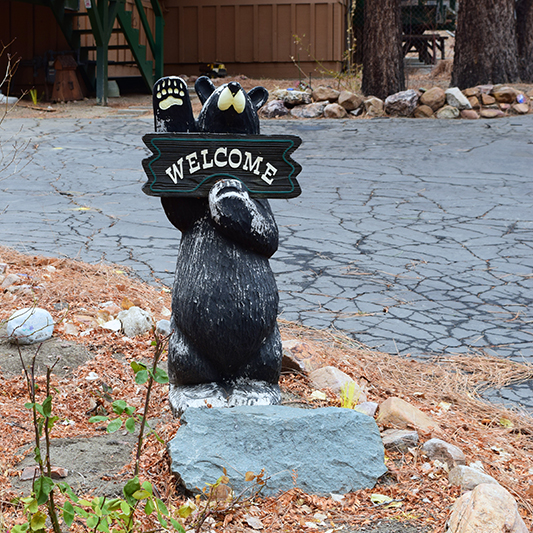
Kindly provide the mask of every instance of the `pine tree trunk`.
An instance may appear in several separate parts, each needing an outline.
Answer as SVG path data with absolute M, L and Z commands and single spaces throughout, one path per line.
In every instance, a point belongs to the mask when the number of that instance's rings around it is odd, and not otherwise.
M 401 18 L 399 0 L 365 0 L 363 55 L 363 69 L 362 92 L 366 95 L 372 95 L 384 99 L 390 95 L 405 89 L 405 83 L 403 63 Z
M 533 0 L 519 0 L 516 5 L 517 23 L 518 64 L 520 76 L 521 80 L 525 83 L 533 83 Z
M 454 61 L 451 85 L 463 89 L 481 84 L 493 83 L 493 84 L 514 82 L 518 80 L 518 65 L 515 23 L 515 0 L 460 0 L 457 23 Z

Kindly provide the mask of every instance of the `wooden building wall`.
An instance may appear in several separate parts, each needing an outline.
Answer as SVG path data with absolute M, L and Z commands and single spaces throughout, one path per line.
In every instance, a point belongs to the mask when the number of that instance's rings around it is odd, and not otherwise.
M 22 60 L 14 79 L 14 94 L 36 87 L 40 95 L 51 93 L 52 84 L 45 85 L 45 60 L 53 60 L 54 54 L 69 51 L 70 48 L 50 8 L 21 1 L 7 0 L 0 0 L 0 41 L 6 44 L 12 42 L 8 51 Z M 109 50 L 109 77 L 140 76 L 132 55 L 128 49 Z M 147 40 L 137 11 L 134 5 L 134 0 L 126 0 L 126 9 L 133 12 L 132 20 L 134 28 L 140 29 L 140 43 L 147 45 Z M 73 17 L 74 29 L 85 30 L 91 28 L 88 16 Z M 143 0 L 143 5 L 152 30 L 155 26 L 155 16 L 149 0 Z M 123 33 L 112 33 L 109 45 L 125 45 L 126 41 Z M 95 46 L 93 35 L 81 34 L 81 46 Z M 0 72 L 5 73 L 6 55 L 0 58 Z M 79 13 L 85 13 L 84 1 L 79 1 Z M 96 51 L 89 51 L 89 59 L 96 61 Z M 152 59 L 149 46 L 147 46 L 148 59 Z M 118 28 L 117 20 L 114 28 Z
M 316 73 L 318 59 L 325 68 L 339 70 L 342 62 L 346 36 L 345 32 L 346 0 L 250 0 L 163 0 L 165 15 L 165 74 L 199 74 L 199 64 L 219 61 L 225 64 L 229 74 L 243 74 L 255 77 L 298 77 L 298 70 L 291 58 L 298 62 L 305 73 Z
M 199 65 L 215 61 L 224 62 L 229 74 L 242 74 L 254 77 L 296 77 L 300 74 L 294 62 L 298 63 L 305 74 L 316 73 L 318 59 L 325 68 L 336 70 L 341 68 L 345 43 L 346 0 L 160 0 L 165 14 L 165 75 L 181 74 L 200 75 Z M 15 0 L 0 0 L 0 41 L 6 44 L 13 41 L 8 51 L 22 60 L 14 80 L 15 84 L 13 95 L 34 87 L 42 94 L 51 93 L 52 85 L 45 86 L 45 60 L 53 58 L 49 51 L 56 53 L 68 51 L 69 47 L 50 9 L 46 7 Z M 109 77 L 140 76 L 130 51 L 126 50 L 109 50 Z M 141 31 L 141 44 L 147 44 L 133 0 L 126 0 L 127 8 L 133 11 L 133 25 Z M 155 26 L 155 17 L 149 0 L 142 0 L 151 26 Z M 74 18 L 76 28 L 88 29 L 90 24 L 87 16 Z M 111 36 L 110 45 L 125 45 L 125 38 L 120 32 Z M 81 46 L 94 46 L 94 40 L 91 35 L 81 35 Z M 6 56 L 0 58 L 0 71 L 5 72 Z M 85 12 L 84 2 L 80 1 L 80 11 Z M 96 52 L 90 52 L 90 59 L 96 59 Z
M 45 55 L 49 50 L 59 51 L 68 50 L 68 45 L 50 9 L 46 7 L 22 2 L 15 2 L 7 0 L 0 0 L 0 41 L 5 45 L 11 43 L 0 59 L 0 72 L 4 75 L 7 62 L 7 53 L 21 60 L 14 79 L 15 85 L 13 94 L 20 94 L 20 90 L 28 90 L 34 86 L 40 88 L 40 92 L 44 89 L 45 75 L 44 63 Z M 7 90 L 3 88 L 4 95 Z

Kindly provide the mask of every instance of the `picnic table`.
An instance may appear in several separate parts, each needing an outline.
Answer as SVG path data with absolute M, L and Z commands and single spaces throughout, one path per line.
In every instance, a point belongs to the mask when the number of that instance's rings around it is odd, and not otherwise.
M 419 59 L 426 64 L 436 64 L 438 50 L 441 54 L 441 59 L 445 59 L 445 41 L 449 37 L 438 34 L 418 34 L 410 35 L 404 34 L 402 37 L 402 45 L 404 58 L 409 52 L 418 52 Z

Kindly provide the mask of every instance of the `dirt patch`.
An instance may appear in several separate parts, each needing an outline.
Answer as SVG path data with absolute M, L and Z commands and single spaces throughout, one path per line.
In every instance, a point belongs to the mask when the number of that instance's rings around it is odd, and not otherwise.
M 0 371 L 5 379 L 21 375 L 23 371 L 20 354 L 27 369 L 31 367 L 32 360 L 35 354 L 35 376 L 46 376 L 46 369 L 55 364 L 53 372 L 56 376 L 62 378 L 71 376 L 73 371 L 91 359 L 92 355 L 86 347 L 78 343 L 55 337 L 42 343 L 33 345 L 21 345 L 19 354 L 19 348 L 8 340 L 5 326 L 0 331 Z
M 88 494 L 92 493 L 99 496 L 118 497 L 122 495 L 122 488 L 126 481 L 131 478 L 131 473 L 123 468 L 130 462 L 132 452 L 135 446 L 136 437 L 126 431 L 114 434 L 106 434 L 90 438 L 64 439 L 52 439 L 50 455 L 52 466 L 68 469 L 68 476 L 60 481 L 66 481 L 78 494 Z M 27 495 L 31 492 L 32 480 L 22 481 L 17 476 L 11 480 L 14 489 Z M 30 453 L 25 459 L 17 465 L 17 469 L 35 466 L 34 455 Z M 27 452 L 27 448 L 21 452 Z

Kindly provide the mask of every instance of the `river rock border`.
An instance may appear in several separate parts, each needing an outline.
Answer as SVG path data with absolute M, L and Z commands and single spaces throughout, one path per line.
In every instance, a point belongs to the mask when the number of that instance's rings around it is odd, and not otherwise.
M 439 87 L 423 88 L 417 90 L 411 89 L 388 96 L 384 101 L 374 96 L 365 96 L 347 91 L 339 91 L 330 87 L 320 86 L 313 90 L 302 91 L 286 89 L 279 89 L 272 92 L 271 99 L 260 111 L 260 117 L 265 118 L 289 117 L 296 118 L 344 118 L 401 117 L 451 119 L 463 118 L 468 119 L 491 119 L 514 115 L 524 115 L 532 112 L 533 89 L 525 93 L 511 86 L 499 85 L 480 85 L 460 91 L 456 86 L 445 90 Z

